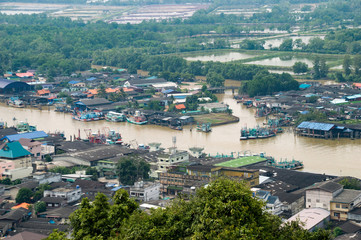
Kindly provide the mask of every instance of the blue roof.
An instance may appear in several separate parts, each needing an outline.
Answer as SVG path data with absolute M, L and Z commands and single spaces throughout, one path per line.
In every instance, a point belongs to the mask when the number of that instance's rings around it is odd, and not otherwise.
M 305 121 L 298 125 L 297 128 L 301 128 L 315 130 L 329 131 L 330 130 L 336 125 L 332 124 L 324 123 L 313 122 L 309 122 Z
M 312 86 L 311 84 L 304 84 L 306 83 L 302 84 L 298 87 L 301 89 L 304 89 L 308 88 Z
M 69 81 L 68 83 L 74 85 L 72 84 L 76 84 L 80 82 L 81 81 L 71 80 L 73 81 Z
M 0 157 L 9 158 L 7 159 L 12 159 L 26 156 L 31 155 L 31 153 L 22 147 L 22 145 L 18 142 L 8 142 L 0 151 Z
M 35 131 L 33 132 L 23 133 L 11 135 L 8 135 L 2 138 L 1 140 L 6 139 L 11 142 L 16 141 L 17 141 L 22 138 L 29 139 L 35 139 L 48 137 L 48 135 L 43 131 Z
M 113 188 L 112 187 L 111 191 L 116 191 L 123 188 L 124 187 L 121 186 Z
M 309 111 L 307 110 L 300 112 L 300 114 L 304 115 L 309 113 Z
M 173 89 L 170 89 L 162 91 L 163 94 L 168 94 L 174 92 L 174 90 Z
M 89 81 L 93 81 L 97 79 L 95 77 L 91 77 L 85 80 Z
M 154 76 L 150 76 L 152 77 L 145 78 L 150 80 L 153 79 L 157 79 L 159 77 Z

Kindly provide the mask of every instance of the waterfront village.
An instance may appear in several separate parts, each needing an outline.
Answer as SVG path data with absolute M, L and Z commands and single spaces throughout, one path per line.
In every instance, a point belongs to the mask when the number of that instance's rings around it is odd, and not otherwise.
M 304 223 L 303 228 L 312 231 L 321 228 L 338 228 L 346 235 L 361 232 L 361 180 L 351 177 L 342 177 L 298 171 L 304 164 L 299 161 L 277 161 L 271 156 L 246 152 L 229 155 L 210 156 L 200 147 L 178 150 L 176 138 L 171 139 L 173 146 L 167 149 L 162 148 L 162 143 L 136 144 L 124 143 L 121 134 L 114 131 L 104 132 L 87 132 L 86 138 L 81 138 L 79 133 L 66 140 L 62 132 L 44 132 L 37 126 L 31 126 L 25 121 L 13 126 L 6 122 L 0 122 L 0 236 L 11 236 L 26 231 L 46 237 L 55 229 L 68 230 L 69 217 L 79 206 L 80 200 L 86 197 L 93 201 L 97 193 L 102 193 L 109 197 L 113 196 L 118 189 L 124 189 L 138 202 L 141 209 L 145 211 L 155 208 L 164 208 L 180 195 L 195 193 L 198 188 L 206 186 L 212 179 L 220 176 L 244 181 L 251 189 L 255 198 L 265 201 L 265 210 L 280 217 L 285 221 L 299 220 Z M 250 108 L 256 108 L 256 117 L 265 117 L 265 124 L 261 127 L 240 129 L 240 140 L 252 141 L 256 138 L 277 137 L 284 127 L 292 128 L 294 133 L 305 137 L 322 138 L 360 138 L 361 124 L 356 124 L 361 117 L 360 106 L 360 84 L 349 85 L 345 84 L 323 85 L 316 82 L 302 83 L 298 91 L 281 92 L 271 96 L 250 98 L 244 95 L 237 95 L 238 89 L 233 87 L 207 88 L 197 82 L 190 83 L 191 89 L 160 78 L 127 73 L 125 69 L 100 68 L 94 71 L 85 72 L 66 77 L 55 77 L 52 82 L 46 81 L 34 71 L 19 73 L 7 72 L 0 81 L 0 96 L 3 103 L 15 108 L 28 107 L 71 114 L 75 121 L 99 121 L 104 120 L 117 122 L 126 121 L 140 125 L 155 124 L 181 131 L 196 129 L 207 134 L 214 126 L 238 121 L 227 104 L 218 102 L 214 94 L 224 91 L 233 91 L 236 101 Z M 133 165 L 133 169 L 121 170 L 127 164 Z M 141 169 L 144 164 L 150 167 L 144 173 Z

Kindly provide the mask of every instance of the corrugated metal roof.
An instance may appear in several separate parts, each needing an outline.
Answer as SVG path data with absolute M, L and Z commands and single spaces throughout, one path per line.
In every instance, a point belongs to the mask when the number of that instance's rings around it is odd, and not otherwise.
M 43 131 L 33 131 L 35 132 L 22 133 L 20 134 L 8 135 L 2 138 L 1 140 L 6 138 L 7 139 L 11 142 L 20 140 L 22 138 L 31 139 L 35 139 L 47 137 L 49 136 Z
M 324 123 L 312 122 L 306 122 L 306 121 L 299 124 L 297 128 L 301 128 L 315 130 L 328 131 L 332 129 L 335 125 L 333 124 Z
M 30 152 L 23 148 L 21 144 L 18 142 L 8 142 L 5 147 L 3 147 L 0 151 L 0 157 L 1 157 L 12 159 L 27 156 L 31 154 Z

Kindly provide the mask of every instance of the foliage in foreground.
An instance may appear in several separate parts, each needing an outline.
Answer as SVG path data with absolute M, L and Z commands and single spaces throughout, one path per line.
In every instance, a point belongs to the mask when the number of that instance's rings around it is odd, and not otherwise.
M 114 205 L 110 205 L 103 194 L 98 194 L 95 201 L 91 203 L 87 200 L 83 200 L 81 208 L 74 213 L 71 218 L 71 225 L 73 229 L 73 239 L 330 239 L 330 233 L 322 230 L 312 233 L 305 230 L 295 222 L 291 224 L 282 224 L 280 218 L 264 211 L 264 204 L 253 197 L 251 191 L 242 183 L 226 179 L 217 179 L 188 199 L 180 198 L 176 200 L 167 209 L 157 209 L 148 214 L 136 210 L 137 204 L 122 190 L 117 192 L 114 201 Z M 55 232 L 47 238 L 54 240 L 64 238 L 64 234 Z

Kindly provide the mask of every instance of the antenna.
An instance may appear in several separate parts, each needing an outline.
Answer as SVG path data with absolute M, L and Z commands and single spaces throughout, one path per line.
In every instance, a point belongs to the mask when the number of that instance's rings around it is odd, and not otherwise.
M 176 136 L 173 136 L 172 139 L 174 149 L 176 146 Z

